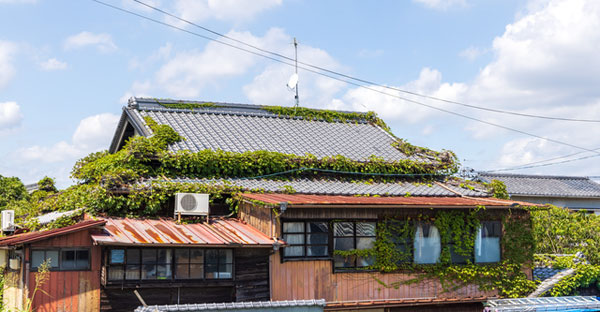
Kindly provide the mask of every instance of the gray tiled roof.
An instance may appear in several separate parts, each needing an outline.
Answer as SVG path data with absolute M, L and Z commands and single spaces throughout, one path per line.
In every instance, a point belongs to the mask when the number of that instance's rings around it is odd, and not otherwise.
M 428 184 L 420 183 L 413 183 L 404 181 L 392 182 L 377 182 L 355 181 L 332 179 L 309 179 L 305 178 L 286 181 L 287 180 L 249 179 L 201 179 L 179 178 L 169 180 L 170 182 L 179 183 L 191 183 L 214 184 L 220 185 L 227 184 L 241 187 L 247 190 L 262 189 L 268 192 L 281 192 L 285 191 L 286 186 L 294 189 L 297 193 L 304 194 L 335 195 L 363 195 L 404 196 L 408 193 L 412 196 L 459 196 L 457 192 L 465 196 L 480 197 L 490 196 L 485 191 L 476 189 L 472 190 L 448 184 L 444 184 L 444 186 L 453 190 L 453 192 L 435 183 Z
M 194 152 L 207 149 L 237 152 L 264 150 L 299 155 L 311 154 L 321 158 L 328 156 L 342 155 L 354 160 L 363 161 L 374 155 L 388 161 L 396 161 L 410 159 L 428 163 L 434 161 L 429 156 L 417 155 L 407 156 L 395 148 L 391 144 L 395 139 L 382 129 L 365 121 L 349 122 L 330 122 L 314 120 L 306 120 L 299 117 L 280 116 L 266 111 L 263 107 L 255 105 L 218 103 L 213 107 L 206 107 L 191 109 L 180 109 L 166 108 L 153 99 L 134 98 L 125 110 L 137 129 L 145 135 L 152 133 L 143 120 L 144 116 L 151 116 L 158 124 L 167 124 L 186 139 L 170 146 L 171 151 L 186 150 Z M 160 100 L 160 103 L 180 103 L 172 100 Z
M 558 273 L 566 271 L 568 269 L 560 269 L 549 267 L 535 267 L 533 270 L 533 276 L 534 280 L 544 281 L 545 280 L 552 277 Z
M 275 311 L 279 312 L 290 311 L 322 311 L 326 304 L 324 299 L 318 300 L 300 300 L 278 301 L 241 302 L 220 303 L 200 304 L 185 304 L 163 305 L 155 305 L 145 307 L 141 306 L 134 310 L 136 312 L 175 312 L 184 311 L 188 312 L 205 311 Z
M 564 176 L 529 175 L 513 174 L 504 174 L 480 173 L 478 178 L 485 182 L 489 182 L 494 179 L 504 182 L 510 195 L 548 196 L 551 197 L 578 197 L 583 198 L 596 197 L 600 197 L 600 184 L 597 183 L 586 177 Z

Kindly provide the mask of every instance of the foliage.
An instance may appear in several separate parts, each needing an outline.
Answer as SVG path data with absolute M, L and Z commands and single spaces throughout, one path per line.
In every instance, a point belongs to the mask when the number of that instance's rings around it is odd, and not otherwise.
M 55 185 L 55 181 L 51 178 L 46 176 L 40 180 L 37 184 L 39 190 L 47 192 L 55 193 L 58 191 Z
M 550 295 L 555 297 L 560 296 L 568 296 L 577 295 L 578 288 L 582 288 L 594 286 L 600 290 L 600 265 L 595 265 L 584 263 L 574 265 L 575 272 L 574 274 L 563 278 L 549 291 Z
M 519 297 L 527 294 L 535 288 L 535 282 L 529 281 L 522 271 L 524 265 L 531 264 L 533 239 L 531 232 L 525 229 L 531 227 L 527 212 L 523 210 L 518 213 L 510 213 L 503 221 L 506 239 L 502 240 L 503 262 L 496 264 L 473 264 L 472 259 L 477 230 L 481 220 L 487 220 L 489 216 L 483 207 L 466 211 L 436 211 L 434 215 L 427 216 L 421 215 L 414 219 L 408 218 L 404 219 L 388 218 L 377 224 L 377 238 L 372 248 L 361 250 L 334 251 L 335 255 L 346 257 L 375 257 L 375 264 L 365 269 L 386 272 L 404 271 L 422 273 L 411 279 L 395 282 L 388 285 L 377 279 L 378 282 L 387 287 L 399 287 L 405 284 L 419 283 L 428 279 L 438 279 L 445 291 L 452 291 L 469 284 L 477 284 L 482 291 L 498 289 L 501 295 L 507 297 Z M 439 230 L 442 248 L 439 262 L 432 265 L 423 265 L 412 263 L 413 246 L 415 227 L 419 222 L 433 223 Z M 467 264 L 455 264 L 451 262 L 450 245 L 451 243 L 456 254 L 467 257 Z M 404 248 L 398 248 L 398 244 L 403 244 Z
M 188 109 L 192 110 L 200 108 L 216 107 L 219 106 L 214 103 L 210 102 L 199 103 L 195 102 L 196 103 L 185 102 L 181 101 L 177 103 L 162 103 L 157 99 L 155 99 L 156 102 L 162 106 L 167 108 L 180 109 Z
M 493 179 L 488 185 L 488 187 L 490 191 L 493 195 L 493 197 L 500 199 L 510 199 L 510 197 L 507 191 L 506 186 L 503 182 L 499 180 Z
M 24 185 L 19 178 L 15 177 L 4 177 L 0 174 L 0 210 L 4 210 L 9 203 L 14 201 L 27 200 L 29 195 Z
M 531 211 L 533 224 L 533 235 L 535 239 L 536 253 L 567 254 L 574 254 L 578 252 L 582 252 L 590 263 L 596 265 L 600 265 L 600 223 L 600 216 L 593 214 L 589 214 L 584 211 L 573 212 L 565 208 L 550 206 L 544 210 L 535 210 Z

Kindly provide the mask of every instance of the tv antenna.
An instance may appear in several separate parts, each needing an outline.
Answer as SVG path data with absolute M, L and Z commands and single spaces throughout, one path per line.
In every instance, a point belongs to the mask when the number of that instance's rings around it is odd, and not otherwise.
M 297 48 L 298 44 L 296 39 L 294 36 L 294 42 L 293 42 L 295 50 L 295 73 L 291 76 L 287 85 L 287 87 L 291 90 L 295 90 L 295 107 L 294 105 L 295 111 L 299 105 L 298 81 L 298 77 Z

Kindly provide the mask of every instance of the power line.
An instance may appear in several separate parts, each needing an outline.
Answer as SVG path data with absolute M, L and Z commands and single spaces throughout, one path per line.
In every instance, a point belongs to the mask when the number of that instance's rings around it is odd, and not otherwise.
M 556 162 L 548 163 L 544 164 L 530 165 L 524 165 L 515 167 L 483 171 L 486 172 L 491 172 L 510 171 L 528 169 L 542 167 L 550 166 L 560 164 L 583 160 L 591 158 L 600 156 L 600 155 L 589 155 L 583 157 Z M 564 158 L 562 157 L 557 157 L 557 159 L 560 158 Z
M 559 144 L 585 151 L 600 154 L 600 152 L 550 138 L 545 137 L 505 126 L 480 119 L 434 106 L 386 92 L 376 89 L 372 86 L 367 86 L 330 75 L 302 66 L 297 67 L 307 71 L 339 81 L 375 92 L 400 99 L 412 103 L 457 116 L 489 125 L 526 135 Z M 213 38 L 164 22 L 136 13 L 132 11 L 109 4 L 99 0 L 91 0 L 111 8 L 139 17 L 165 26 L 185 32 L 192 35 L 200 37 L 204 39 L 216 42 L 230 47 L 284 64 L 290 66 L 294 66 L 294 64 L 266 55 L 253 51 Z M 372 84 L 376 87 L 386 88 L 386 86 Z M 358 103 L 364 107 L 367 108 L 363 103 Z
M 384 85 L 371 81 L 355 77 L 342 73 L 338 72 L 322 67 L 303 62 L 279 53 L 267 50 L 259 47 L 231 37 L 177 16 L 171 13 L 146 3 L 139 0 L 132 0 L 151 9 L 208 32 L 218 36 L 257 50 L 272 55 L 291 61 L 295 61 L 300 64 L 322 71 L 366 84 L 375 85 L 396 91 L 421 97 L 434 100 L 476 109 L 497 113 L 506 114 L 524 117 L 538 118 L 542 119 L 551 120 L 568 121 L 581 122 L 600 123 L 600 120 L 584 119 L 578 119 L 536 115 L 503 110 L 478 106 L 422 94 L 394 87 Z

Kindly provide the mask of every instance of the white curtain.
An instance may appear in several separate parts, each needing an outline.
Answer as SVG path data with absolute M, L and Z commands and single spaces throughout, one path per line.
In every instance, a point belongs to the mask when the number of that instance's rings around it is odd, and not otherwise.
M 490 237 L 487 227 L 481 226 L 480 224 L 476 238 L 475 245 L 475 263 L 481 263 L 500 262 L 500 237 Z
M 428 225 L 419 224 L 416 229 L 414 245 L 414 263 L 427 264 L 436 263 L 439 259 L 440 254 L 441 250 L 441 244 L 439 232 L 437 228 L 433 225 L 429 225 L 429 230 L 427 234 L 425 228 Z

